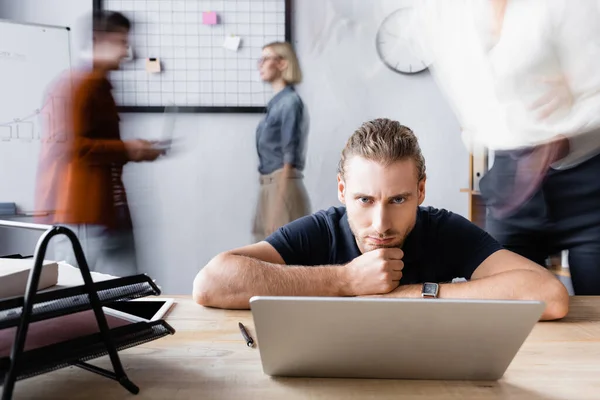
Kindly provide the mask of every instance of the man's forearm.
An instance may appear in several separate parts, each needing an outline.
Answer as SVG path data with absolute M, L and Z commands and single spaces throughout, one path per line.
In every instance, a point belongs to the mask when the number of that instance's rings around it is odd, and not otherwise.
M 253 296 L 261 295 L 266 296 L 340 296 L 343 290 L 343 266 L 309 267 L 291 266 L 268 263 L 244 256 L 226 255 L 213 259 L 198 275 L 194 283 L 194 299 L 202 305 L 221 308 L 244 309 L 249 309 L 249 299 Z
M 541 319 L 555 319 L 562 318 L 568 310 L 563 307 L 562 296 L 569 294 L 565 290 L 561 290 L 559 281 L 551 281 L 542 275 L 533 279 L 531 274 L 540 275 L 536 272 L 527 270 L 514 270 L 487 277 L 466 282 L 440 284 L 438 298 L 467 299 L 523 300 L 540 300 L 546 302 L 546 307 Z M 416 285 L 402 285 L 390 293 L 378 296 L 383 297 L 413 298 L 421 297 L 422 284 Z
M 90 139 L 86 137 L 80 137 L 75 141 L 76 152 L 78 157 L 90 160 L 92 163 L 99 164 L 108 164 L 117 163 L 124 164 L 129 161 L 128 154 L 124 142 L 118 139 Z

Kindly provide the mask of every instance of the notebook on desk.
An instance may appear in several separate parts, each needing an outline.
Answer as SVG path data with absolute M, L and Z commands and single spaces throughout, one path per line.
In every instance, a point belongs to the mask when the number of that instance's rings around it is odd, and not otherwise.
M 265 297 L 257 296 L 250 301 L 264 374 L 275 376 L 357 378 L 469 380 L 497 380 L 502 376 L 545 309 L 544 302 L 530 301 L 364 298 L 278 297 Z

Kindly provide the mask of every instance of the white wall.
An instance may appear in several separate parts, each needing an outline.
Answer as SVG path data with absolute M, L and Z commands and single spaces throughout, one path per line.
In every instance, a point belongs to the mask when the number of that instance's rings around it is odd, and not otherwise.
M 375 36 L 379 22 L 402 2 L 393 0 L 303 0 L 295 2 L 294 19 L 295 42 L 304 71 L 305 81 L 298 89 L 310 112 L 311 120 L 306 177 L 306 184 L 315 210 L 337 204 L 335 174 L 340 152 L 348 136 L 364 121 L 376 117 L 394 118 L 411 127 L 418 135 L 427 161 L 428 179 L 426 203 L 467 215 L 467 197 L 458 190 L 468 184 L 468 156 L 462 145 L 456 120 L 428 73 L 407 77 L 390 71 L 379 62 L 375 47 Z M 217 252 L 249 243 L 252 214 L 258 188 L 254 142 L 254 132 L 260 115 L 233 115 L 190 114 L 178 116 L 175 135 L 182 140 L 182 149 L 170 158 L 153 164 L 130 165 L 124 173 L 133 211 L 141 266 L 161 285 L 166 293 L 190 293 L 192 280 L 196 272 Z M 73 26 L 82 15 L 91 11 L 91 0 L 0 0 L 0 9 L 9 3 L 6 16 L 26 21 Z M 161 135 L 163 116 L 150 114 L 126 114 L 122 116 L 124 137 L 154 138 Z
M 309 0 L 295 3 L 295 41 L 306 77 L 306 83 L 299 88 L 312 114 L 311 139 L 308 179 L 309 191 L 320 208 L 335 201 L 333 179 L 340 151 L 347 137 L 365 120 L 378 117 L 387 117 L 398 120 L 413 129 L 418 136 L 427 162 L 428 179 L 426 203 L 467 215 L 467 198 L 458 190 L 468 184 L 468 156 L 460 141 L 458 125 L 449 107 L 444 100 L 429 73 L 407 76 L 392 72 L 379 61 L 375 46 L 375 36 L 380 22 L 390 13 L 408 1 L 396 0 L 333 0 L 325 1 Z M 329 181 L 321 177 L 332 176 Z

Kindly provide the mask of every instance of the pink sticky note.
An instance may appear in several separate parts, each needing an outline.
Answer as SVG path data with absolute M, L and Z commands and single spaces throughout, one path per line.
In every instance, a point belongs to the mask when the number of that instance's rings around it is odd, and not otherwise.
M 208 12 L 203 12 L 202 19 L 203 24 L 209 25 L 213 25 L 217 24 L 217 13 L 215 12 L 210 11 Z

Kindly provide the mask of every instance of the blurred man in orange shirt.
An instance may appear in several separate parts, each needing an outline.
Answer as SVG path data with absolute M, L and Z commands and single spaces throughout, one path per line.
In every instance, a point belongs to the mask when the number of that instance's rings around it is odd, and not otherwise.
M 151 142 L 139 139 L 126 141 L 121 140 L 117 108 L 111 92 L 112 87 L 107 77 L 109 71 L 118 69 L 128 50 L 128 37 L 132 23 L 123 15 L 116 12 L 101 12 L 93 15 L 93 62 L 91 70 L 69 73 L 67 78 L 61 77 L 45 105 L 50 106 L 51 126 L 46 130 L 39 168 L 36 198 L 38 210 L 51 210 L 51 214 L 40 222 L 66 225 L 76 233 L 81 242 L 86 258 L 91 270 L 118 276 L 125 276 L 137 273 L 137 268 L 132 224 L 125 190 L 122 180 L 122 169 L 127 162 L 153 161 L 163 153 Z M 77 266 L 70 242 L 65 236 L 55 238 L 55 258 L 64 261 Z

